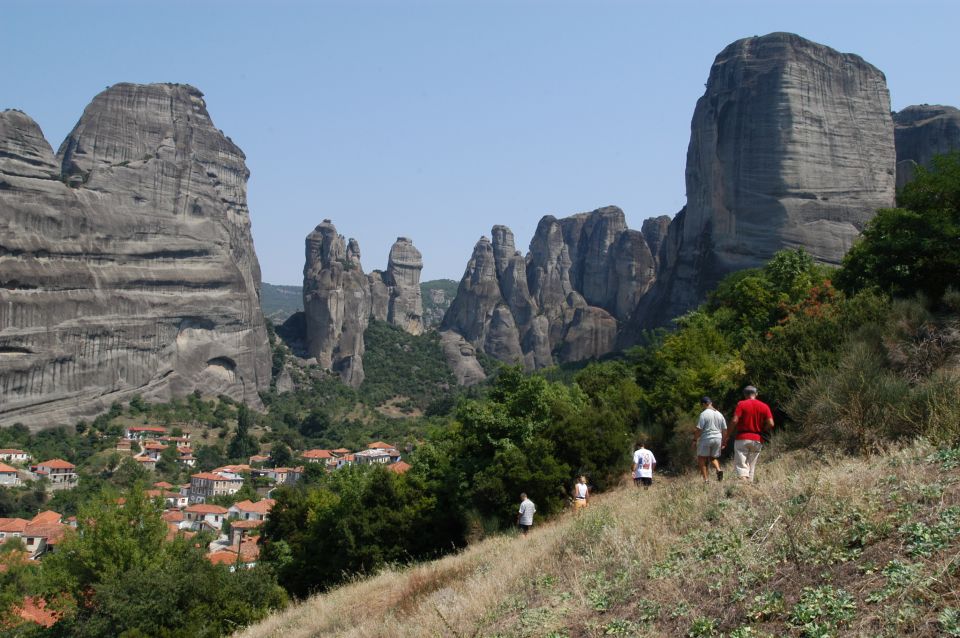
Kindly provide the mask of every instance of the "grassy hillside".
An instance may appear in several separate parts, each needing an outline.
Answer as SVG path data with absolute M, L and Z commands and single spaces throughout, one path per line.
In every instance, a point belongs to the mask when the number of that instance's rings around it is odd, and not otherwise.
M 659 480 L 648 492 L 627 485 L 602 496 L 581 516 L 563 515 L 523 537 L 506 535 L 489 538 L 456 555 L 405 569 L 391 569 L 312 598 L 239 634 L 240 638 L 330 636 L 578 637 L 591 636 L 791 636 L 808 638 L 834 636 L 960 636 L 960 450 L 944 451 L 918 445 L 868 458 L 821 459 L 808 452 L 792 452 L 772 461 L 768 450 L 754 486 L 731 482 L 703 484 L 691 474 Z

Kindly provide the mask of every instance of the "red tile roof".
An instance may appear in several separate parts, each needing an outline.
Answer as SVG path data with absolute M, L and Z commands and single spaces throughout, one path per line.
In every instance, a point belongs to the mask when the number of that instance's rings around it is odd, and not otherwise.
M 151 432 L 164 433 L 167 431 L 166 428 L 157 426 L 132 426 L 127 429 L 131 432 Z
M 64 460 L 60 459 L 53 459 L 40 463 L 36 464 L 36 467 L 45 467 L 53 469 L 75 469 L 76 466 Z
M 261 526 L 265 523 L 263 520 L 236 520 L 231 522 L 231 529 L 237 529 L 244 530 L 256 528 Z
M 239 479 L 230 479 L 221 475 L 210 472 L 203 472 L 191 475 L 191 479 L 201 479 L 217 481 L 238 480 Z
M 18 470 L 15 468 L 8 465 L 4 463 L 0 462 L 0 473 L 11 473 L 16 474 Z
M 6 448 L 0 449 L 0 454 L 7 455 L 5 454 L 16 455 L 23 455 L 27 453 L 21 449 Z
M 382 449 L 386 450 L 395 449 L 395 446 L 381 441 L 377 441 L 369 444 L 367 446 L 368 449 Z
M 257 513 L 263 515 L 267 515 L 275 503 L 275 500 L 266 498 L 256 502 L 246 500 L 235 503 L 235 507 L 241 511 Z
M 185 511 L 189 513 L 208 514 L 219 514 L 223 515 L 228 513 L 228 509 L 216 505 L 208 504 L 195 504 L 187 507 Z
M 0 518 L 0 531 L 7 533 L 22 533 L 26 528 L 29 523 L 27 520 L 19 518 Z
M 60 523 L 62 519 L 62 515 L 54 511 L 45 511 L 37 514 L 30 522 L 34 524 L 44 524 L 42 525 L 56 524 Z
M 312 449 L 306 451 L 301 454 L 301 457 L 305 459 L 326 459 L 333 458 L 333 455 L 330 450 L 322 449 Z
M 398 474 L 402 474 L 406 472 L 411 469 L 411 465 L 401 460 L 395 463 L 388 465 L 388 469 Z
M 170 489 L 174 487 L 173 485 L 169 483 L 164 481 L 159 481 L 161 482 L 156 482 L 152 485 L 156 488 L 166 489 Z
M 179 523 L 185 519 L 183 512 L 178 510 L 167 510 L 160 516 L 163 520 L 169 523 Z
M 331 451 L 333 452 L 333 453 L 342 455 L 343 454 L 350 454 L 352 451 L 348 449 L 344 448 L 338 448 Z
M 29 537 L 44 538 L 49 545 L 55 545 L 60 541 L 68 529 L 73 529 L 68 526 L 60 524 L 39 524 L 29 523 L 23 533 L 23 537 Z

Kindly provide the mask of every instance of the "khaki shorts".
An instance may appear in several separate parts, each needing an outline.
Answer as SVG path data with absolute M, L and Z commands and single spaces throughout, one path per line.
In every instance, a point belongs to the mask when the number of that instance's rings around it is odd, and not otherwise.
M 714 439 L 700 439 L 697 446 L 697 455 L 700 457 L 719 458 L 720 455 L 722 439 Z
M 588 503 L 586 499 L 574 498 L 574 508 L 577 509 L 587 507 Z

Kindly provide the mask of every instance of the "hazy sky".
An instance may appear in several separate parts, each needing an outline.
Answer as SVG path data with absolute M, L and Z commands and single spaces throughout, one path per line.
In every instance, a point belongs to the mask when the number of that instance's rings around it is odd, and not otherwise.
M 857 0 L 650 2 L 512 0 L 507 2 L 417 1 L 274 2 L 145 0 L 62 2 L 4 0 L 0 6 L 0 108 L 21 108 L 38 121 L 55 150 L 96 93 L 119 81 L 192 83 L 203 91 L 214 123 L 243 148 L 252 174 L 248 190 L 254 238 L 265 282 L 301 283 L 304 237 L 321 219 L 331 218 L 342 234 L 359 239 L 365 271 L 385 267 L 389 246 L 398 235 L 411 236 L 425 257 L 424 279 L 460 277 L 475 241 L 497 223 L 509 224 L 524 252 L 541 215 L 562 216 L 611 204 L 620 205 L 635 229 L 648 216 L 674 213 L 685 203 L 684 168 L 691 116 L 715 55 L 734 39 L 787 30 L 847 52 L 857 53 L 886 73 L 894 109 L 923 102 L 960 105 L 955 41 L 960 2 Z

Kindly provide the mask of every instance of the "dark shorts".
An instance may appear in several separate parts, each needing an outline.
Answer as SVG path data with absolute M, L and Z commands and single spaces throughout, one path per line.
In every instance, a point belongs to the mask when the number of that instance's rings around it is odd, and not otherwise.
M 532 525 L 517 524 L 521 533 L 525 534 L 531 529 Z
M 634 480 L 636 485 L 638 486 L 642 485 L 647 487 L 651 486 L 653 481 L 652 477 L 635 477 Z

